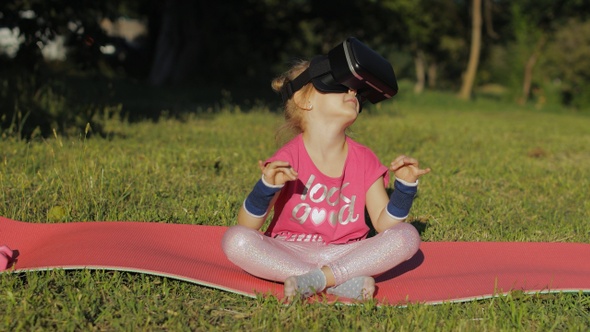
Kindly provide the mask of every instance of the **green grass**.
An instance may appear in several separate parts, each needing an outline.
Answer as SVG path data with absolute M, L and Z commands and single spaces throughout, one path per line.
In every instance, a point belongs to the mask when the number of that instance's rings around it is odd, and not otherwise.
M 410 219 L 419 227 L 424 241 L 533 241 L 590 242 L 590 119 L 587 115 L 547 113 L 482 100 L 466 104 L 446 97 L 407 98 L 364 111 L 352 130 L 354 138 L 372 148 L 385 164 L 401 153 L 414 156 L 433 171 L 421 180 L 420 192 Z M 62 137 L 26 142 L 10 139 L 0 140 L 0 216 L 31 222 L 63 222 L 93 220 L 127 220 L 228 226 L 234 224 L 238 207 L 259 175 L 256 161 L 275 152 L 274 129 L 283 121 L 279 115 L 261 110 L 246 113 L 228 109 L 218 114 L 185 115 L 181 120 L 163 119 L 156 123 L 148 121 L 133 124 L 117 120 L 105 121 L 109 138 Z M 581 331 L 590 328 L 590 294 L 524 294 L 515 292 L 507 296 L 478 301 L 430 306 L 415 304 L 406 308 L 380 307 L 372 302 L 356 306 L 295 303 L 287 307 L 268 297 L 250 298 L 170 279 L 131 273 L 84 271 L 53 271 L 0 275 L 0 330 L 367 330 L 402 331 L 431 330 L 475 331 L 534 330 Z

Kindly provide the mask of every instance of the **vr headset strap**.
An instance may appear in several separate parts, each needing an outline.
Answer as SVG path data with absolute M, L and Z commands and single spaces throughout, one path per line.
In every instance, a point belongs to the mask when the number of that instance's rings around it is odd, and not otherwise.
M 298 76 L 292 81 L 287 81 L 280 91 L 283 102 L 285 102 L 293 96 L 295 92 L 302 88 L 305 84 L 309 83 L 312 79 L 326 74 L 330 72 L 331 70 L 329 59 L 326 57 L 318 62 L 309 67 Z

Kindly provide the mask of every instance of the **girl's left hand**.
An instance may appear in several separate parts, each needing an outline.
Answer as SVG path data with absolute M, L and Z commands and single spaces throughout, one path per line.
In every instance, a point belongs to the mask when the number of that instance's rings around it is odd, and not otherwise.
M 282 161 L 275 161 L 265 164 L 260 160 L 258 162 L 261 171 L 264 177 L 265 181 L 272 185 L 282 185 L 289 181 L 293 181 L 297 179 L 298 174 L 291 166 L 288 162 Z
M 430 172 L 431 170 L 430 168 L 422 169 L 419 168 L 419 163 L 416 159 L 402 155 L 396 158 L 390 165 L 389 169 L 394 173 L 395 177 L 404 181 L 411 183 L 413 183 L 417 181 L 419 177 Z

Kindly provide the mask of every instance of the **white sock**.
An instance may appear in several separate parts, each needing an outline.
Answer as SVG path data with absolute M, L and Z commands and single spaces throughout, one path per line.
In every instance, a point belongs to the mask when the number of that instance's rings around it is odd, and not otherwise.
M 362 276 L 353 278 L 337 286 L 332 287 L 328 288 L 326 292 L 330 294 L 351 299 L 360 300 L 367 300 L 373 298 L 373 294 L 375 290 L 375 280 L 371 277 Z
M 305 274 L 297 276 L 292 276 L 286 279 L 284 285 L 284 293 L 287 298 L 291 298 L 299 294 L 304 297 L 308 297 L 316 293 L 320 292 L 324 290 L 326 286 L 326 278 L 324 274 L 321 269 L 315 269 Z

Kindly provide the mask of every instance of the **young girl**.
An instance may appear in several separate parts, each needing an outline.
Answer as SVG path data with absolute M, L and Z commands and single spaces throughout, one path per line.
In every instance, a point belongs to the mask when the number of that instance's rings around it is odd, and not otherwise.
M 238 214 L 238 225 L 229 228 L 223 236 L 222 247 L 229 260 L 251 274 L 261 278 L 284 283 L 284 293 L 287 300 L 299 295 L 307 297 L 324 290 L 330 294 L 351 299 L 364 300 L 372 298 L 375 290 L 374 277 L 411 258 L 419 250 L 420 239 L 416 229 L 405 221 L 416 193 L 418 178 L 431 170 L 420 168 L 417 160 L 402 155 L 394 159 L 387 169 L 371 150 L 348 137 L 345 130 L 356 121 L 361 105 L 355 91 L 342 86 L 341 92 L 321 92 L 321 83 L 310 81 L 285 102 L 285 115 L 287 126 L 295 130 L 297 135 L 265 162 L 259 161 L 262 176 L 246 199 Z M 273 81 L 273 89 L 278 92 L 286 85 L 311 65 L 307 60 L 295 65 L 287 72 Z M 369 229 L 365 222 L 365 208 L 378 235 L 367 239 Z M 389 199 L 385 189 L 389 182 L 389 170 L 395 175 L 394 190 Z M 265 234 L 260 232 L 269 211 L 274 207 L 274 216 Z

